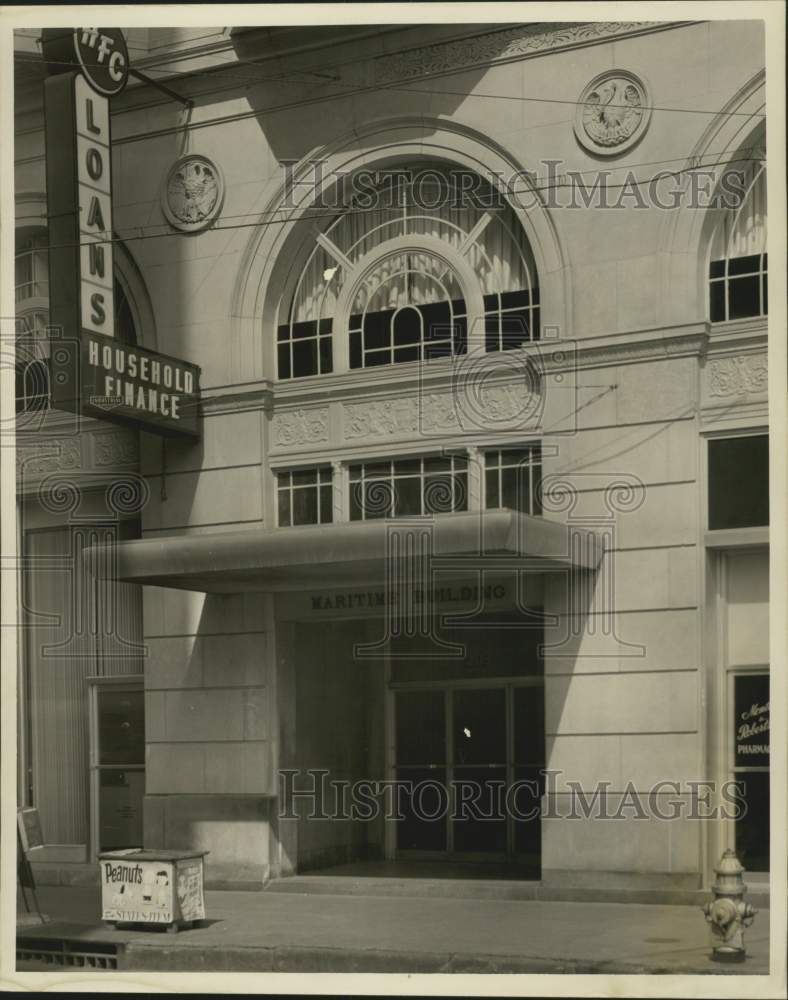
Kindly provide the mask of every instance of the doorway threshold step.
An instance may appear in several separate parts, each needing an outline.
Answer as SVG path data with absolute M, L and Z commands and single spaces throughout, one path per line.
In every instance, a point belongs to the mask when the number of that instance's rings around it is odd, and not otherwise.
M 615 887 L 579 887 L 550 885 L 535 881 L 500 879 L 389 877 L 303 874 L 272 880 L 263 889 L 267 892 L 307 894 L 404 897 L 423 898 L 456 898 L 528 901 L 607 902 L 670 905 L 703 905 L 711 897 L 707 890 L 671 888 L 654 889 Z M 748 901 L 760 908 L 769 908 L 768 893 L 748 893 Z

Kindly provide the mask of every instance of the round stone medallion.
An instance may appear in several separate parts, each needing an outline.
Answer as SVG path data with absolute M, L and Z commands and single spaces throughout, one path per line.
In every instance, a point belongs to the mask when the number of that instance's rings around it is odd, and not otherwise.
M 595 77 L 586 87 L 580 96 L 574 123 L 575 134 L 582 145 L 595 154 L 609 156 L 620 154 L 634 145 L 642 137 L 648 126 L 651 114 L 651 101 L 646 83 L 631 72 L 620 70 L 610 70 Z
M 165 215 L 172 226 L 184 232 L 196 232 L 204 229 L 213 223 L 220 213 L 224 195 L 224 182 L 219 168 L 205 156 L 190 153 L 175 162 L 167 174 L 162 190 L 162 207 Z

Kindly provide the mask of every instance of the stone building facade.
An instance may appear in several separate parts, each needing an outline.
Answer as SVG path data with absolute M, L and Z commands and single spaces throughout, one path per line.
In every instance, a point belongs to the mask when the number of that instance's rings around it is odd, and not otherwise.
M 136 80 L 112 104 L 117 336 L 201 366 L 202 440 L 192 444 L 71 416 L 47 407 L 46 193 L 41 59 L 35 31 L 17 33 L 16 140 L 19 480 L 26 627 L 20 657 L 20 801 L 39 807 L 47 846 L 39 878 L 64 883 L 93 878 L 98 849 L 125 846 L 206 848 L 209 882 L 247 885 L 343 863 L 493 864 L 553 886 L 695 889 L 706 883 L 723 846 L 735 845 L 750 871 L 768 868 L 768 743 L 739 731 L 768 719 L 768 468 L 764 40 L 760 22 L 703 22 L 129 30 L 131 64 L 184 100 Z M 406 801 L 404 818 L 308 820 L 302 792 L 322 769 L 332 781 L 539 781 L 544 814 L 535 820 L 418 819 Z M 728 779 L 742 780 L 749 811 L 743 820 L 697 820 Z M 602 786 L 616 823 L 582 813 Z M 646 818 L 632 804 L 633 792 L 652 803 Z

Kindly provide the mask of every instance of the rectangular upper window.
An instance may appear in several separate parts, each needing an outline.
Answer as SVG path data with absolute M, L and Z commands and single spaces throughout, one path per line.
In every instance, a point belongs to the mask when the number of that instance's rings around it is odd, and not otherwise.
M 280 527 L 299 525 L 329 523 L 333 520 L 332 470 L 329 465 L 313 468 L 277 472 L 278 523 Z
M 467 458 L 458 456 L 438 456 L 425 458 L 374 461 L 351 465 L 349 469 L 350 503 L 350 521 L 409 516 L 415 516 L 467 510 Z
M 769 525 L 769 472 L 768 435 L 755 435 L 710 439 L 708 443 L 708 521 L 710 530 L 729 529 Z
M 538 444 L 516 449 L 498 449 L 485 452 L 485 509 L 507 508 L 529 514 L 541 514 L 541 505 L 538 493 L 538 489 L 541 478 L 541 448 Z
M 767 253 L 712 260 L 709 271 L 710 319 L 712 323 L 751 317 L 767 316 L 768 312 L 768 292 Z

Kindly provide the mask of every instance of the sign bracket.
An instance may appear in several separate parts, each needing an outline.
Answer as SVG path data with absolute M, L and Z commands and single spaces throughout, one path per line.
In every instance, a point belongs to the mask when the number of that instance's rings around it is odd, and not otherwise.
M 138 69 L 130 67 L 129 74 L 144 83 L 158 90 L 181 104 L 185 107 L 190 109 L 194 106 L 194 102 L 191 98 L 186 98 L 171 89 L 162 83 L 153 79 Z

